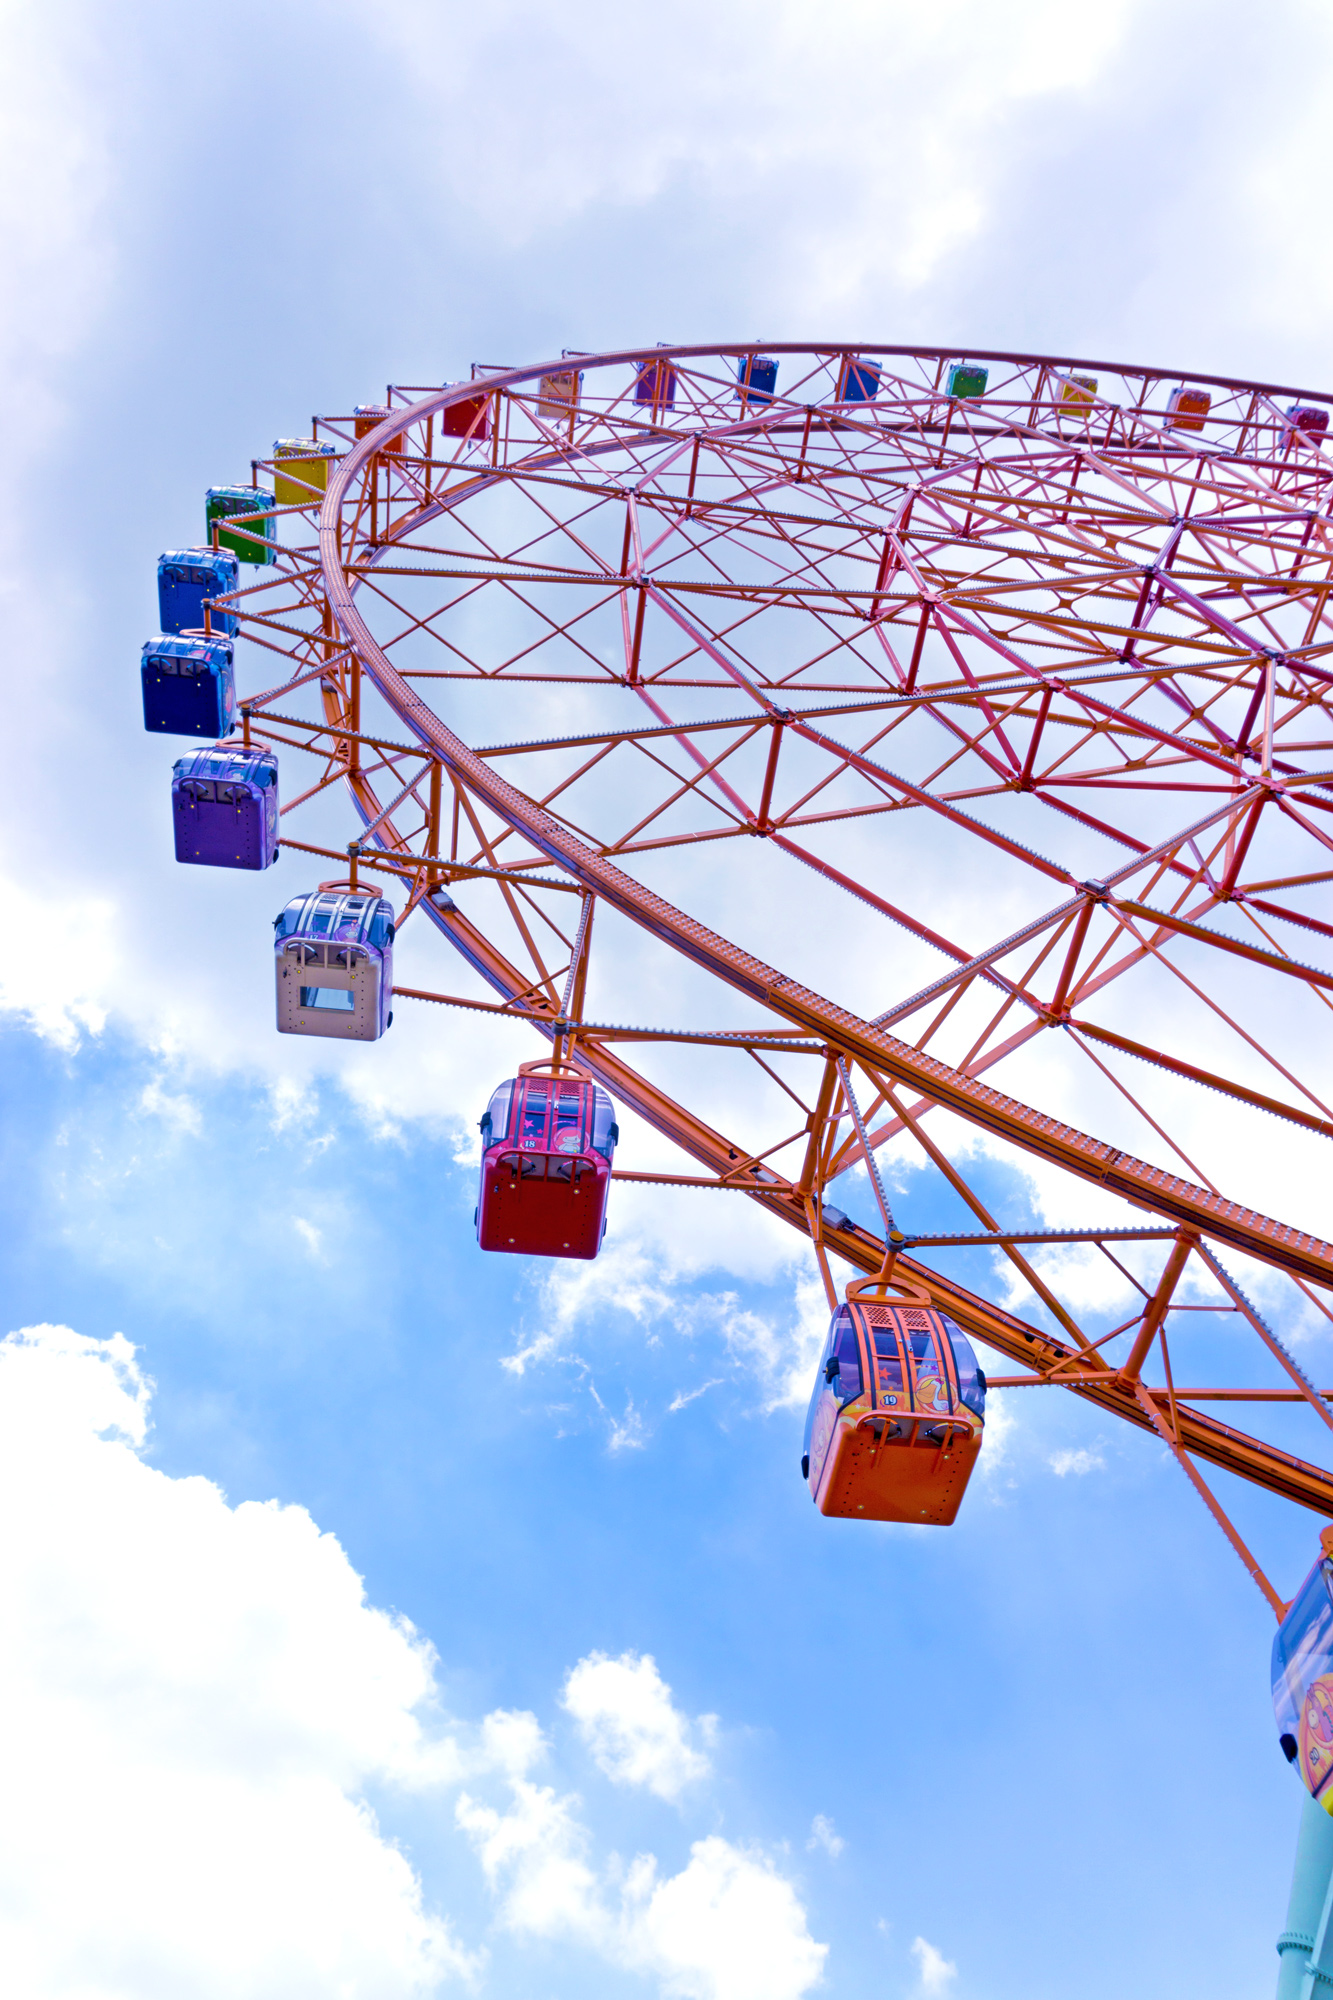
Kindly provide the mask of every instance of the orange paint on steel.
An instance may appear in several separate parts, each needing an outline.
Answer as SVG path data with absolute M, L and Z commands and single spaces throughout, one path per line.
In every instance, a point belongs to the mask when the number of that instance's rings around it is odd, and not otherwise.
M 651 934 L 808 1036 L 904 1087 L 918 1099 L 912 1115 L 937 1104 L 1089 1183 L 1105 1187 L 1147 1210 L 1321 1285 L 1333 1280 L 1333 1251 L 1327 1243 L 1161 1170 L 989 1087 L 966 1064 L 946 1064 L 794 981 L 726 941 L 641 885 L 562 824 L 555 814 L 506 783 L 479 752 L 471 750 L 426 707 L 411 684 L 414 678 L 454 678 L 451 674 L 400 674 L 374 640 L 355 603 L 356 586 L 368 575 L 444 574 L 442 569 L 393 562 L 394 544 L 441 512 L 513 475 L 594 491 L 584 477 L 602 446 L 592 443 L 577 468 L 560 452 L 534 457 L 515 469 L 499 462 L 501 430 L 508 436 L 509 394 L 543 372 L 536 369 L 491 374 L 486 384 L 493 412 L 491 463 L 460 476 L 461 465 L 440 476 L 455 479 L 441 491 L 431 465 L 419 473 L 411 453 L 399 449 L 392 482 L 384 483 L 383 535 L 370 563 L 343 560 L 354 552 L 339 541 L 344 499 L 354 515 L 371 489 L 378 510 L 380 479 L 366 477 L 372 458 L 369 439 L 349 453 L 325 502 L 320 525 L 320 576 L 304 567 L 305 588 L 326 600 L 325 633 L 331 633 L 330 609 L 351 644 L 335 654 L 326 638 L 325 718 L 344 754 L 359 811 L 369 823 L 382 811 L 373 787 L 355 768 L 357 747 L 369 741 L 355 728 L 355 679 L 364 670 L 431 755 L 433 781 L 447 765 L 466 813 L 474 800 L 529 840 L 539 854 L 573 878 L 560 886 L 593 892 Z M 890 655 L 905 620 L 916 634 L 905 699 L 973 745 L 997 781 L 1024 790 L 1039 786 L 1046 803 L 1081 825 L 1111 833 L 1133 851 L 1146 855 L 1146 843 L 1116 831 L 1061 796 L 1036 766 L 1037 746 L 1047 728 L 1070 725 L 1090 731 L 1113 725 L 1152 752 L 1185 753 L 1206 769 L 1213 786 L 1239 769 L 1238 755 L 1230 742 L 1208 744 L 1202 724 L 1188 738 L 1100 701 L 1079 672 L 1050 673 L 1016 651 L 1005 632 L 983 630 L 972 614 L 973 598 L 960 585 L 948 606 L 939 603 L 923 574 L 911 570 L 921 598 L 904 597 L 892 616 L 883 590 L 891 569 L 889 554 L 911 568 L 911 554 L 905 545 L 910 508 L 935 506 L 929 479 L 921 479 L 898 512 L 899 534 L 875 544 L 876 584 L 872 591 L 837 589 L 824 592 L 828 603 L 867 621 Z M 788 728 L 806 745 L 856 771 L 881 793 L 889 810 L 909 804 L 940 816 L 1010 860 L 1082 892 L 1085 888 L 1070 873 L 980 822 L 966 808 L 967 793 L 943 797 L 887 770 L 877 755 L 841 745 L 810 714 L 792 718 L 732 659 L 727 645 L 711 637 L 677 606 L 667 606 L 676 624 L 697 637 L 701 654 L 714 671 L 683 684 L 711 687 L 739 683 L 755 704 L 748 722 L 772 727 L 772 753 L 758 813 L 751 812 L 717 769 L 728 752 L 710 761 L 694 750 L 689 725 L 671 724 L 662 711 L 663 733 L 676 737 L 698 767 L 692 790 L 715 784 L 738 817 L 721 838 L 768 829 L 779 742 Z M 866 1231 L 834 1228 L 809 1195 L 821 1161 L 828 1161 L 833 1135 L 811 1129 L 801 1187 L 779 1175 L 753 1180 L 749 1149 L 723 1137 L 615 1056 L 589 1026 L 579 1056 L 612 1093 L 673 1139 L 704 1169 L 704 1185 L 739 1186 L 772 1212 L 864 1271 L 879 1268 L 885 1247 Z M 1072 470 L 1059 496 L 1068 550 L 1086 555 L 1083 521 L 1091 515 L 1080 476 L 1093 475 L 1124 490 L 1126 498 L 1117 533 L 1127 549 L 1154 507 L 1169 521 L 1169 511 L 1145 497 L 1107 454 L 1141 441 L 1170 467 L 1177 452 L 1184 517 L 1213 475 L 1193 445 L 1187 463 L 1163 422 L 1153 420 L 1145 409 L 1155 373 L 1137 370 L 1143 387 L 1132 412 L 1101 408 L 1097 444 L 1087 435 L 1074 454 Z M 1132 1386 L 1093 1355 L 1072 1355 L 1062 1345 L 904 1257 L 899 1261 L 960 1324 L 1010 1358 L 1059 1375 L 1077 1394 L 1141 1428 L 1157 1428 L 1158 1418 L 1140 1399 L 1153 1403 L 1158 1391 Z M 1117 649 L 1131 641 L 1143 687 L 1169 686 L 1173 666 L 1152 621 L 1160 598 L 1142 564 L 1125 569 L 1121 555 L 1107 553 L 1104 593 L 1121 601 L 1128 628 L 1107 617 L 1055 614 L 1038 605 L 1023 613 L 1032 629 L 1053 636 L 1076 631 L 1087 639 L 1089 664 L 1101 662 L 1109 679 L 1116 670 Z M 1324 1512 L 1333 1511 L 1333 1476 L 1185 1407 L 1185 1392 L 1178 1392 L 1175 1410 L 1181 1448 Z M 508 999 L 501 1010 L 522 1015 L 549 1038 L 558 1015 L 556 996 L 528 938 L 539 976 L 535 981 L 509 963 L 502 952 L 456 909 L 429 908 L 433 921 L 450 932 L 474 967 Z M 809 459 L 813 433 L 848 439 L 848 463 L 870 428 L 860 419 L 827 416 L 806 405 L 796 421 L 784 472 L 793 501 L 803 488 L 827 501 L 836 483 L 828 464 Z M 1333 983 L 1273 951 L 1238 941 L 1142 903 L 1119 904 L 1127 915 L 1312 986 Z M 1173 602 L 1200 628 L 1193 639 L 1204 672 L 1210 660 L 1225 660 L 1237 629 L 1190 587 L 1197 577 L 1174 560 L 1179 534 L 1171 544 Z M 596 585 L 625 602 L 633 589 L 640 611 L 650 593 L 658 603 L 662 594 L 645 578 L 638 549 L 652 544 L 655 522 L 635 538 L 636 562 L 630 565 L 630 514 L 641 511 L 647 521 L 656 502 L 646 490 L 626 512 L 626 549 L 617 570 L 564 572 L 565 580 Z M 915 687 L 928 630 L 944 645 L 970 687 L 974 713 L 986 723 L 957 728 L 946 701 L 958 697 L 941 683 Z M 373 436 L 377 452 L 398 441 L 415 422 L 432 428 L 439 412 L 469 394 L 468 386 L 400 404 Z M 785 823 L 781 813 L 772 819 L 774 844 L 925 936 L 922 925 L 777 831 Z M 982 531 L 995 512 L 991 488 L 982 486 L 980 451 L 954 461 L 968 469 L 965 532 Z M 757 603 L 802 599 L 798 585 L 759 586 L 699 585 L 682 583 L 701 606 L 728 594 Z M 417 881 L 427 863 L 388 818 L 378 828 L 388 866 Z M 737 518 L 795 522 L 795 509 L 770 509 L 754 479 L 741 480 L 730 504 Z M 1242 802 L 1244 828 L 1230 824 L 1226 887 L 1232 891 L 1259 813 L 1252 792 Z M 1036 492 L 1011 509 L 1014 518 L 1045 534 L 1056 515 L 1056 496 Z M 1029 720 L 1028 700 L 1036 700 L 1038 724 L 1021 764 L 1000 726 L 1020 711 Z M 700 433 L 680 432 L 682 450 L 692 450 L 688 514 L 702 521 L 714 513 L 715 500 L 695 490 Z M 477 565 L 468 575 L 547 583 L 563 581 L 558 574 L 501 562 Z M 1104 946 L 1070 1004 L 1083 1005 L 1093 991 L 1144 955 L 1141 948 L 1098 973 Z M 255 635 L 278 651 L 295 650 L 302 635 L 272 619 L 252 618 Z M 997 672 L 978 680 L 959 651 L 964 637 L 990 648 Z M 469 871 L 497 879 L 511 897 L 518 870 L 503 870 L 478 823 L 473 825 L 489 868 Z M 1015 709 L 996 704 L 996 676 L 1022 674 L 1029 689 Z M 1043 1028 L 1040 1018 L 996 1049 L 977 1047 L 975 1068 L 987 1066 Z M 1302 547 L 1318 545 L 1327 561 L 1330 540 L 1301 497 Z M 1262 473 L 1239 466 L 1235 483 L 1269 505 L 1275 492 Z M 640 621 L 630 627 L 627 663 L 640 683 L 646 678 Z M 1024 1006 L 1038 1006 L 1036 995 L 996 977 L 1008 1006 L 1016 995 Z M 1286 1109 L 1241 1085 L 1232 1093 L 1265 1109 Z M 944 368 L 944 350 L 875 349 L 880 356 L 934 354 Z M 956 441 L 965 453 L 971 415 L 960 405 Z M 942 466 L 949 438 L 940 441 L 937 427 L 928 443 L 934 461 Z M 608 744 L 633 743 L 640 733 L 630 729 L 595 738 Z M 1292 677 L 1319 669 L 1284 658 L 1281 674 Z M 1034 368 L 1028 357 L 990 355 L 978 359 Z M 659 349 L 590 361 L 660 359 Z M 1162 860 L 1163 869 L 1192 877 L 1176 853 Z M 1168 1063 L 1193 1082 L 1212 1083 L 1210 1074 Z M 1023 423 L 1004 415 L 1002 434 L 1021 439 Z M 673 363 L 717 349 L 671 350 Z M 1036 424 L 1042 390 L 1037 384 L 1028 416 Z M 860 693 L 862 685 L 829 677 L 832 686 Z M 949 954 L 965 961 L 971 955 L 932 937 Z M 1090 918 L 1093 898 L 1083 892 L 1077 906 Z M 1063 368 L 1106 368 L 1112 364 L 1065 362 Z M 578 680 L 578 675 L 532 675 L 533 680 Z M 1278 798 L 1284 812 L 1298 819 L 1289 797 Z M 1069 987 L 1078 953 L 1068 954 Z M 675 433 L 643 431 L 669 442 Z M 453 1002 L 490 1010 L 490 1002 Z M 608 498 L 614 487 L 605 481 L 598 490 Z M 1303 921 L 1302 912 L 1271 912 Z M 451 996 L 420 993 L 420 998 L 449 1000 Z M 1287 782 L 1276 772 L 1273 783 L 1281 791 Z M 886 700 L 901 703 L 905 695 L 894 691 Z M 986 738 L 1006 755 L 991 755 Z M 728 726 L 709 719 L 700 728 Z M 963 964 L 959 978 L 974 977 Z M 775 353 L 796 351 L 778 343 Z M 438 830 L 438 807 L 430 815 Z M 666 414 L 654 407 L 654 422 Z
M 1244 1252 L 1317 1282 L 1333 1283 L 1333 1246 L 1100 1142 L 914 1049 L 733 945 L 619 870 L 496 773 L 440 720 L 394 667 L 362 618 L 344 574 L 340 538 L 342 502 L 374 445 L 369 438 L 345 457 L 329 484 L 320 522 L 320 545 L 329 600 L 345 639 L 392 708 L 495 815 L 525 834 L 538 849 L 621 913 L 737 990 L 816 1033 L 985 1130 L 1096 1185 L 1198 1227 Z M 397 431 L 436 413 L 465 392 L 452 390 L 412 405 L 392 420 Z M 534 371 L 515 371 L 515 381 Z

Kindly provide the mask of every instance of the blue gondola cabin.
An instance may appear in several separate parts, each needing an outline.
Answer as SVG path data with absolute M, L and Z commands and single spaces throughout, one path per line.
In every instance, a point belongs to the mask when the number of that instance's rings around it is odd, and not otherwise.
M 215 739 L 227 736 L 235 726 L 236 716 L 232 641 L 226 637 L 202 638 L 164 635 L 144 643 L 142 651 L 141 682 L 145 730 Z
M 619 1135 L 612 1099 L 587 1076 L 564 1065 L 541 1062 L 521 1066 L 519 1075 L 498 1086 L 481 1121 L 482 1155 L 476 1227 L 482 1250 L 589 1260 L 597 1255 L 604 1231 L 614 1148 Z
M 743 410 L 752 404 L 767 404 L 774 401 L 779 362 L 774 357 L 756 353 L 740 357 L 737 364 L 737 395 Z
M 1286 1612 L 1274 1640 L 1272 1655 L 1272 1695 L 1281 1748 L 1312 1797 L 1333 1816 L 1333 1527 L 1321 1530 L 1321 1553 Z
M 844 356 L 840 364 L 835 400 L 840 403 L 867 403 L 875 400 L 879 391 L 882 375 L 881 363 L 866 357 Z
M 827 1516 L 945 1526 L 953 1522 L 982 1444 L 986 1385 L 969 1342 L 955 1324 L 930 1306 L 926 1293 L 870 1280 L 850 1284 L 846 1301 L 832 1317 L 807 1416 L 802 1471 L 816 1506 Z
M 176 861 L 183 863 L 261 870 L 274 864 L 279 852 L 278 764 L 272 750 L 198 750 L 178 760 L 173 772 L 172 805 Z
M 236 590 L 240 571 L 236 557 L 227 551 L 204 548 L 164 552 L 158 559 L 159 622 L 163 634 L 202 633 L 205 626 L 204 605 L 210 603 L 210 631 L 223 636 L 235 636 L 238 621 L 234 613 L 223 608 L 212 608 L 214 601 Z
M 378 1040 L 392 1022 L 394 914 L 391 903 L 374 892 L 331 887 L 294 898 L 275 921 L 275 971 L 278 1032 L 330 1038 Z

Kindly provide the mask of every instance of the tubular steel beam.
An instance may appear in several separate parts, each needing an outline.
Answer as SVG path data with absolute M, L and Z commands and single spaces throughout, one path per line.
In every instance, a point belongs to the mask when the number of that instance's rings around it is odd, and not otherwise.
M 438 718 L 390 662 L 360 612 L 342 566 L 341 511 L 346 494 L 371 453 L 376 432 L 352 449 L 331 479 L 319 525 L 326 590 L 340 628 L 384 698 L 423 744 L 434 750 L 467 790 L 577 881 L 656 938 L 739 991 L 977 1126 L 1143 1208 L 1187 1223 L 1263 1262 L 1318 1283 L 1333 1284 L 1333 1245 L 1148 1164 L 1041 1113 L 913 1048 L 726 941 L 614 866 L 492 769 Z M 425 399 L 391 419 L 397 433 L 462 399 L 460 390 Z
M 410 997 L 524 1019 L 557 1048 L 563 1037 L 619 1101 L 680 1147 L 698 1174 L 616 1173 L 652 1184 L 742 1191 L 813 1241 L 827 1288 L 829 1254 L 874 1273 L 891 1247 L 824 1208 L 818 1196 L 837 1149 L 831 1099 L 840 1060 L 910 1099 L 909 1125 L 932 1106 L 1141 1210 L 1145 1227 L 1076 1232 L 1001 1231 L 919 1240 L 919 1245 L 1176 1237 L 1174 1259 L 1223 1244 L 1310 1284 L 1333 1286 L 1333 1245 L 1121 1150 L 983 1082 L 980 1074 L 1135 964 L 1163 965 L 1163 940 L 1313 995 L 1333 994 L 1333 974 L 1292 961 L 1260 927 L 1260 915 L 1333 935 L 1310 911 L 1258 905 L 1238 879 L 1248 863 L 1294 894 L 1312 864 L 1276 851 L 1270 821 L 1333 846 L 1294 804 L 1328 810 L 1329 773 L 1302 765 L 1333 740 L 1330 461 L 1289 431 L 1277 399 L 1311 392 L 1070 359 L 979 354 L 997 379 L 977 404 L 946 394 L 947 349 L 771 347 L 797 362 L 787 401 L 736 397 L 737 347 L 633 350 L 579 361 L 630 382 L 612 411 L 572 412 L 525 443 L 513 424 L 560 362 L 484 375 L 489 439 L 445 436 L 442 415 L 480 390 L 391 391 L 392 415 L 335 463 L 318 519 L 318 552 L 275 545 L 273 573 L 227 599 L 260 646 L 288 655 L 292 678 L 250 704 L 256 721 L 312 735 L 311 752 L 347 784 L 370 843 L 359 863 L 397 876 L 497 998 L 490 1002 L 408 988 Z M 955 960 L 955 970 L 872 1022 L 730 942 L 631 876 L 611 855 L 714 836 L 764 841 Z M 1138 1378 L 1179 1270 L 1149 1305 L 1125 1368 L 1044 1332 L 915 1261 L 906 1242 L 897 1263 L 970 1333 L 1011 1362 L 1164 1440 L 1216 1512 L 1191 1459 L 1212 1463 L 1321 1513 L 1333 1513 L 1333 1475 L 1203 1414 L 1189 1400 L 1329 1400 L 1311 1389 L 1158 1391 Z M 937 935 L 883 876 L 861 881 L 820 851 L 814 829 L 867 812 L 917 813 L 1024 882 L 1044 875 L 1068 901 L 980 955 Z M 568 936 L 546 968 L 541 889 L 593 898 L 765 1012 L 750 1031 L 585 1023 L 577 978 L 560 994 Z M 615 1052 L 628 1040 L 821 1056 L 824 1087 L 802 1133 L 733 1143 Z M 646 725 L 473 750 L 429 708 L 417 685 L 433 679 L 629 688 Z M 434 643 L 451 608 L 499 593 L 569 650 L 552 672 L 525 635 L 475 659 L 459 626 L 440 665 L 373 633 L 360 594 L 412 593 L 406 632 Z M 584 829 L 567 817 L 569 788 L 603 756 L 638 756 L 661 790 L 632 800 L 636 830 Z M 1134 858 L 1096 883 L 1025 845 L 1031 823 L 993 807 L 1019 791 L 1053 824 L 1112 841 Z M 1080 1019 L 1069 1025 L 1106 1047 L 1330 1137 L 1330 1121 Z M 449 536 L 449 517 L 495 487 L 520 494 L 542 526 L 519 545 Z M 432 883 L 489 883 L 532 962 L 519 964 Z M 831 369 L 862 351 L 883 371 L 879 402 L 829 407 Z M 806 617 L 813 649 L 797 672 L 751 637 L 754 618 Z M 1182 378 L 1214 397 L 1203 436 L 1185 435 L 1156 403 Z M 740 694 L 746 714 L 673 721 L 670 692 L 697 686 Z M 1136 797 L 1159 789 L 1190 800 L 1173 838 L 1150 850 Z M 624 656 L 608 666 L 579 624 L 593 604 L 625 614 Z M 928 1046 L 982 1001 L 994 1017 L 966 1056 L 946 1062 Z M 907 719 L 945 744 L 926 776 L 885 740 Z M 1083 369 L 1118 377 L 1123 397 L 1070 404 L 1065 391 Z M 1012 535 L 1040 538 L 1045 568 L 1000 572 Z M 494 769 L 504 755 L 547 758 L 532 795 Z M 410 741 L 374 735 L 361 704 L 373 687 Z M 323 721 L 301 721 L 280 698 L 319 679 Z M 942 1004 L 916 1047 L 891 1028 L 937 995 Z M 1197 917 L 1226 900 L 1255 939 L 1208 930 Z M 429 761 L 430 805 L 393 771 L 404 753 Z M 1154 907 L 1164 878 L 1188 884 L 1190 915 Z M 1016 981 L 998 970 L 1008 951 L 1030 942 L 1042 952 Z M 440 858 L 442 779 L 454 793 L 454 840 Z M 1103 908 L 1123 925 L 1121 957 L 1091 927 Z M 800 1143 L 805 1160 L 795 1181 L 763 1163 Z M 1055 1003 L 1039 999 L 1034 979 L 1056 945 Z M 599 507 L 615 515 L 614 547 L 585 521 Z M 653 369 L 650 401 L 632 400 L 634 370 Z M 571 776 L 560 749 L 590 758 Z M 395 791 L 414 831 L 395 826 Z M 689 807 L 686 831 L 663 821 Z

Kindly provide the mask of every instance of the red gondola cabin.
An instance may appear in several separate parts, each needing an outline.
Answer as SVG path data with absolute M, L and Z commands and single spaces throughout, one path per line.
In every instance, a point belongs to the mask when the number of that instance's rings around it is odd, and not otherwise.
M 495 1092 L 481 1121 L 482 1157 L 476 1233 L 481 1249 L 530 1255 L 590 1259 L 597 1255 L 604 1231 L 614 1148 L 618 1135 L 613 1100 L 584 1073 L 549 1061 L 522 1065 L 518 1077 L 504 1082 Z
M 824 1515 L 944 1526 L 953 1523 L 980 1449 L 984 1427 L 985 1381 L 969 1343 L 958 1326 L 931 1307 L 926 1292 L 880 1280 L 863 1280 L 848 1286 L 847 1301 L 833 1315 L 807 1418 L 802 1470 L 816 1505 Z

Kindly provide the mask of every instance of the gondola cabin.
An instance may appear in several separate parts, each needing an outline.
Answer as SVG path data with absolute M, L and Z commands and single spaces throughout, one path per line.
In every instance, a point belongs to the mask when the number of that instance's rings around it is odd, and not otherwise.
M 1321 1531 L 1321 1553 L 1289 1607 L 1275 1636 L 1272 1655 L 1272 1694 L 1281 1748 L 1313 1798 L 1333 1816 L 1333 1527 Z
M 359 440 L 371 433 L 393 413 L 387 405 L 355 406 L 353 417 L 355 439 Z M 386 454 L 401 455 L 403 442 L 401 432 L 381 448 Z
M 164 552 L 158 559 L 158 585 L 160 624 L 163 635 L 204 632 L 204 604 L 209 601 L 211 632 L 234 637 L 239 623 L 234 612 L 212 607 L 216 600 L 238 589 L 239 574 L 238 559 L 230 552 L 205 547 Z
M 307 438 L 276 440 L 274 446 L 274 494 L 278 508 L 318 505 L 320 496 L 326 493 L 331 461 L 337 456 L 334 443 Z
M 955 400 L 984 397 L 988 380 L 988 370 L 972 364 L 958 363 L 950 367 L 947 380 L 947 395 Z
M 840 365 L 835 400 L 841 403 L 860 403 L 874 401 L 878 395 L 882 376 L 881 363 L 866 357 L 843 356 Z
M 477 1234 L 481 1249 L 539 1256 L 590 1259 L 597 1255 L 604 1231 L 614 1148 L 619 1135 L 611 1097 L 582 1072 L 546 1061 L 522 1066 L 518 1076 L 499 1085 L 481 1121 L 482 1149 Z
M 440 413 L 439 419 L 442 436 L 463 437 L 474 443 L 487 441 L 490 435 L 490 398 L 483 393 L 446 406 Z
M 275 560 L 275 546 L 270 539 L 273 527 L 271 511 L 275 504 L 274 493 L 256 487 L 227 486 L 208 489 L 205 498 L 205 526 L 211 545 L 216 524 L 218 547 L 235 555 L 240 562 L 260 566 L 271 565 Z M 243 524 L 223 526 L 236 517 L 242 517 Z
M 833 1316 L 817 1374 L 807 1420 L 802 1466 L 814 1502 L 825 1516 L 946 1526 L 953 1523 L 981 1446 L 984 1424 L 985 1382 L 969 1342 L 956 1325 L 930 1306 L 927 1293 L 877 1280 L 849 1284 L 846 1301 Z
M 654 419 L 663 413 L 674 409 L 677 386 L 677 371 L 669 360 L 663 357 L 637 363 L 634 387 L 634 400 L 637 405 L 650 405 Z
M 1172 389 L 1169 397 L 1165 422 L 1168 429 L 1201 431 L 1211 408 L 1211 393 L 1184 384 Z
M 214 739 L 227 736 L 235 728 L 236 716 L 232 642 L 229 638 L 164 635 L 144 643 L 141 658 L 141 687 L 145 730 Z
M 199 750 L 178 760 L 173 771 L 172 808 L 177 862 L 253 870 L 266 869 L 276 861 L 279 849 L 278 765 L 272 750 Z
M 334 1038 L 377 1040 L 392 1023 L 394 915 L 392 905 L 378 894 L 334 885 L 293 899 L 275 921 L 275 968 L 278 1032 Z
M 1329 413 L 1327 408 L 1315 405 L 1292 404 L 1286 408 L 1284 429 L 1287 438 L 1299 433 L 1317 443 L 1323 439 L 1328 429 Z
M 744 411 L 749 404 L 767 404 L 774 401 L 779 362 L 774 357 L 756 353 L 741 356 L 737 363 L 737 397 Z

